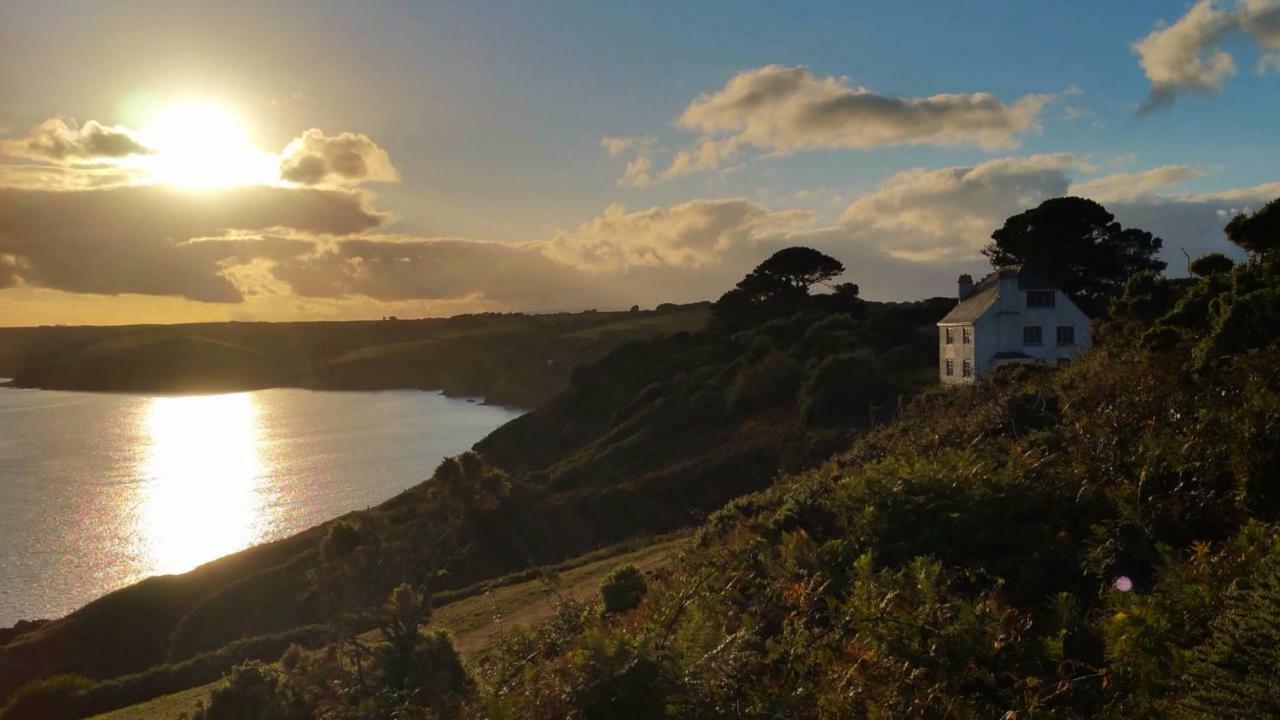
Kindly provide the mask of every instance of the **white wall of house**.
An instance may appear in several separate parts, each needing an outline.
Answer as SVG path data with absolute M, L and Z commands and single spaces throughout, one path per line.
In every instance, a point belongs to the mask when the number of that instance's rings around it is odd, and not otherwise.
M 974 374 L 976 377 L 976 370 L 977 346 L 974 341 L 976 337 L 975 328 L 971 325 L 964 325 L 958 324 L 938 328 L 939 334 L 939 376 L 945 384 L 954 384 L 974 381 L 973 376 L 967 378 L 963 376 L 964 361 L 968 361 L 975 370 Z M 963 329 L 968 329 L 970 334 L 970 340 L 968 344 L 963 343 Z M 952 332 L 952 343 L 946 343 L 946 333 L 949 328 Z M 952 374 L 947 374 L 947 360 L 951 360 Z
M 1000 280 L 999 295 L 995 302 L 972 322 L 939 326 L 939 378 L 945 385 L 971 382 L 990 373 L 997 365 L 1013 362 L 1043 362 L 1054 364 L 1077 356 L 1093 344 L 1089 318 L 1061 290 L 1053 290 L 1053 307 L 1028 307 L 1027 290 L 1019 290 L 1016 276 Z M 1024 330 L 1029 327 L 1040 327 L 1040 343 L 1029 343 Z M 1070 337 L 1059 343 L 1059 328 L 1071 328 Z M 1001 359 L 996 356 L 1005 353 L 1026 355 L 1025 359 Z M 966 360 L 972 363 L 973 373 L 967 378 L 963 372 L 963 364 Z M 971 342 L 967 344 L 961 342 L 965 328 L 969 330 Z M 948 345 L 945 338 L 948 328 L 952 330 L 954 342 Z M 946 374 L 947 359 L 952 360 L 953 374 Z

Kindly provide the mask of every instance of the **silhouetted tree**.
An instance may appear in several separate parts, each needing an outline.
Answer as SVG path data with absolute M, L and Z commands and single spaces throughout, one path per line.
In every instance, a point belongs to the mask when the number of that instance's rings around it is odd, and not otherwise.
M 813 285 L 826 283 L 844 272 L 844 266 L 838 260 L 812 248 L 796 246 L 780 250 L 761 263 L 719 299 L 714 308 L 717 328 L 731 330 L 751 325 L 762 320 L 795 312 L 804 304 Z
M 1096 316 L 1105 313 L 1109 299 L 1118 295 L 1129 277 L 1144 271 L 1162 271 L 1166 264 L 1154 257 L 1162 245 L 1162 240 L 1148 232 L 1135 228 L 1124 229 L 1103 206 L 1091 200 L 1077 197 L 1065 197 L 1048 200 L 1036 207 L 1009 218 L 992 236 L 993 242 L 982 250 L 996 268 L 1020 264 L 1033 268 L 1058 284 L 1086 313 Z
M 759 265 L 740 282 L 737 287 L 759 296 L 765 296 L 789 293 L 807 294 L 811 286 L 828 281 L 844 272 L 845 268 L 838 260 L 811 248 L 796 246 L 786 248 L 775 253 Z
M 1280 247 L 1280 198 L 1273 200 L 1251 215 L 1238 214 L 1225 227 L 1226 234 L 1232 242 L 1251 253 L 1262 254 L 1273 252 Z
M 1214 252 L 1198 257 L 1189 264 L 1188 268 L 1190 272 L 1198 276 L 1203 277 L 1229 272 L 1234 266 L 1234 262 L 1223 254 Z

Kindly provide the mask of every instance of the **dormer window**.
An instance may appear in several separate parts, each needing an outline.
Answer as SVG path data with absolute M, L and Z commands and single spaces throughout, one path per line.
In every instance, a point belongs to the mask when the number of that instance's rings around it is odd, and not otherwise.
M 1031 290 L 1026 292 L 1026 306 L 1029 308 L 1051 308 L 1055 307 L 1055 301 L 1056 293 L 1052 290 Z

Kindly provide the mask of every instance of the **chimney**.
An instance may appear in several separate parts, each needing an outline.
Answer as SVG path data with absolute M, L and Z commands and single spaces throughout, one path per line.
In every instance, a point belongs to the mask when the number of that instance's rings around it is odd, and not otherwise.
M 970 274 L 962 274 L 958 280 L 958 298 L 963 301 L 965 299 L 972 293 L 974 283 Z

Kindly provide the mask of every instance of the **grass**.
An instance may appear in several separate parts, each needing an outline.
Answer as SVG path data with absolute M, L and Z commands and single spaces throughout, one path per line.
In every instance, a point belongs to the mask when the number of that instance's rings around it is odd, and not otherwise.
M 710 316 L 710 309 L 697 309 L 655 314 L 647 314 L 633 318 L 629 317 L 613 322 L 584 329 L 567 335 L 567 337 L 597 339 L 617 333 L 672 333 L 684 331 L 692 332 L 704 329 Z
M 210 693 L 220 681 L 155 698 L 140 704 L 116 710 L 96 716 L 93 720 L 173 720 L 183 713 L 189 713 L 197 701 L 207 702 Z
M 467 662 L 476 662 L 506 632 L 544 620 L 552 615 L 557 595 L 566 600 L 584 600 L 595 595 L 602 580 L 619 565 L 632 564 L 643 571 L 653 571 L 669 563 L 688 540 L 687 534 L 675 537 L 667 536 L 645 547 L 630 549 L 581 564 L 571 561 L 560 566 L 565 569 L 550 576 L 497 586 L 439 607 L 434 614 L 432 625 L 448 629 L 454 636 L 457 648 Z M 182 713 L 190 711 L 197 700 L 207 700 L 216 682 L 152 699 L 146 702 L 96 716 L 91 720 L 174 720 Z M 366 639 L 376 639 L 376 631 L 371 631 Z
M 583 600 L 595 595 L 602 580 L 616 567 L 629 563 L 644 571 L 652 571 L 668 563 L 684 544 L 687 538 L 681 537 L 563 571 L 550 582 L 544 579 L 536 579 L 497 588 L 476 596 L 443 606 L 436 611 L 433 624 L 446 628 L 453 633 L 458 650 L 466 660 L 473 661 L 482 656 L 504 632 L 541 621 L 553 615 L 557 593 L 562 599 Z

